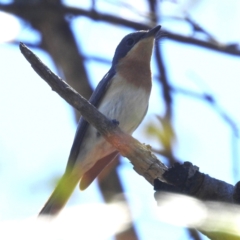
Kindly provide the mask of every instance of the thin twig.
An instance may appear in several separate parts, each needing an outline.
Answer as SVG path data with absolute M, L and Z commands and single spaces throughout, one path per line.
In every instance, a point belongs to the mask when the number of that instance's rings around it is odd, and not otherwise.
M 209 104 L 215 110 L 231 129 L 233 133 L 233 135 L 237 138 L 239 138 L 239 131 L 237 123 L 231 118 L 217 102 L 214 97 L 210 94 L 206 93 L 200 93 L 185 89 L 184 88 L 176 87 L 171 86 L 171 90 L 174 92 L 179 93 L 184 95 L 202 100 Z
M 132 21 L 125 18 L 118 17 L 110 14 L 100 13 L 95 10 L 93 11 L 89 11 L 84 9 L 64 6 L 62 5 L 47 5 L 48 10 L 50 10 L 61 13 L 65 16 L 84 16 L 94 20 L 102 21 L 107 22 L 113 24 L 118 24 L 135 29 L 140 29 L 144 30 L 153 27 L 148 24 Z M 205 41 L 194 37 L 179 35 L 181 34 L 171 32 L 163 29 L 162 33 L 168 37 L 168 39 L 179 42 L 193 45 L 206 48 L 212 50 L 236 56 L 240 56 L 240 49 L 238 43 L 229 44 L 225 44 L 208 41 Z M 30 12 L 33 16 L 37 12 L 46 11 L 46 6 L 43 4 L 33 4 L 29 5 L 25 4 L 21 4 L 21 5 L 13 3 L 14 4 L 0 4 L 0 10 L 15 14 L 21 17 L 22 12 Z

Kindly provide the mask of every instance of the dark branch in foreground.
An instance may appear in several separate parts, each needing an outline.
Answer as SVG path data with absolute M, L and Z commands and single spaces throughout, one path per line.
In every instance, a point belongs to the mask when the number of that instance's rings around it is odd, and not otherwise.
M 235 188 L 231 185 L 216 179 L 210 177 L 202 173 L 200 173 L 198 168 L 189 163 L 185 163 L 181 165 L 178 164 L 169 169 L 164 164 L 160 162 L 152 152 L 150 146 L 142 144 L 131 136 L 125 133 L 115 124 L 101 113 L 92 105 L 65 82 L 57 76 L 46 66 L 22 43 L 20 43 L 20 47 L 21 51 L 25 57 L 31 64 L 33 68 L 51 87 L 55 91 L 71 105 L 80 111 L 83 117 L 99 131 L 105 138 L 109 142 L 120 152 L 120 154 L 128 158 L 134 166 L 135 171 L 144 177 L 149 182 L 153 185 L 157 178 L 162 181 L 163 190 L 169 190 L 167 186 L 175 191 L 196 197 L 203 200 L 207 199 L 216 200 L 227 202 L 231 202 L 240 203 L 239 193 L 236 194 L 236 190 L 240 188 L 238 183 Z M 210 178 L 213 184 L 203 182 Z M 223 187 L 219 192 L 219 183 Z M 214 199 L 209 194 L 214 192 Z M 225 194 L 223 194 L 223 188 L 225 188 Z M 217 189 L 214 188 L 218 185 Z
M 168 168 L 157 159 L 155 155 L 152 154 L 150 146 L 142 144 L 131 136 L 125 133 L 115 124 L 101 113 L 92 105 L 65 82 L 49 70 L 24 44 L 20 43 L 20 47 L 21 51 L 25 57 L 30 63 L 33 68 L 51 87 L 55 91 L 70 104 L 81 112 L 82 116 L 100 132 L 104 138 L 114 146 L 121 154 L 129 159 L 133 165 L 136 172 L 144 177 L 149 182 L 153 185 L 158 192 L 164 191 L 181 193 L 196 197 L 202 200 L 212 200 L 233 203 L 240 203 L 240 185 L 238 182 L 235 187 L 222 181 L 212 178 L 207 175 L 200 173 L 198 168 L 190 163 L 187 162 L 182 165 L 176 163 L 172 168 Z M 224 239 L 220 237 L 219 239 Z

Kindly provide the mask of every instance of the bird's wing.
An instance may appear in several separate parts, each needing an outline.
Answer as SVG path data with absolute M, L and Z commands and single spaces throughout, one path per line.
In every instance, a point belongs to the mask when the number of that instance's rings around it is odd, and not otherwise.
M 115 159 L 118 154 L 118 151 L 114 151 L 108 155 L 98 160 L 93 167 L 86 172 L 85 172 L 80 181 L 80 188 L 81 190 L 85 190 L 93 181 L 100 173 L 109 163 Z
M 78 125 L 73 144 L 70 153 L 67 165 L 66 170 L 68 170 L 72 169 L 77 159 L 82 142 L 83 139 L 87 129 L 89 125 L 89 123 L 81 117 Z M 115 74 L 115 70 L 112 67 L 99 83 L 89 100 L 90 103 L 96 107 L 100 104 L 100 102 L 108 88 L 111 83 L 112 79 Z

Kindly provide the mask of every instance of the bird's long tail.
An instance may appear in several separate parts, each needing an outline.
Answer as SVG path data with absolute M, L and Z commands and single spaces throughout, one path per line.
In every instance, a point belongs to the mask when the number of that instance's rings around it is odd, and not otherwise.
M 54 215 L 58 214 L 61 209 L 63 208 L 73 191 L 79 180 L 79 178 L 71 174 L 65 173 L 59 182 L 57 186 L 44 206 L 40 212 L 39 215 Z

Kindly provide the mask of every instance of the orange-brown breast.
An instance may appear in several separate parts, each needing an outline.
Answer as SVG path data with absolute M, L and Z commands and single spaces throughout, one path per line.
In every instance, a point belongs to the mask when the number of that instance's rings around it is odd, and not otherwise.
M 124 58 L 120 60 L 117 66 L 117 70 L 118 74 L 129 82 L 137 87 L 139 87 L 143 88 L 147 91 L 151 91 L 151 87 L 152 83 L 151 78 L 151 73 L 150 64 L 153 46 L 154 40 L 153 36 L 152 38 L 147 38 L 139 41 L 128 53 Z

